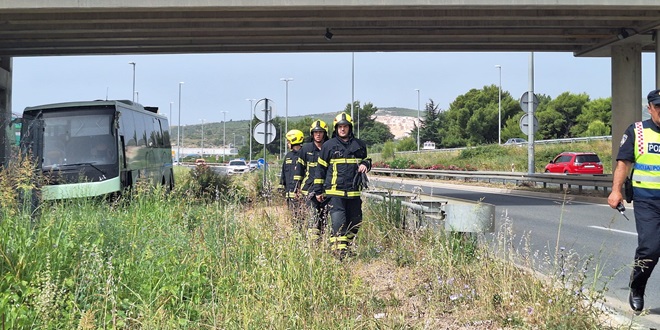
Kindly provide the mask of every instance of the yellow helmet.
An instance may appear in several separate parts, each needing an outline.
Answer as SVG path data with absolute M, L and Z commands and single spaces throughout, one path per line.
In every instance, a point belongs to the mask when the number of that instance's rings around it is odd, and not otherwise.
M 352 119 L 350 115 L 346 113 L 339 113 L 334 119 L 333 126 L 336 131 L 336 129 L 337 125 L 342 124 L 349 125 L 352 130 L 353 124 L 353 123 Z
M 304 139 L 304 135 L 302 131 L 295 129 L 288 131 L 285 138 L 291 143 L 289 144 L 293 145 L 302 144 Z
M 311 124 L 310 131 L 310 135 L 311 135 L 316 131 L 324 131 L 327 135 L 328 133 L 328 127 L 326 123 L 322 120 L 316 120 Z

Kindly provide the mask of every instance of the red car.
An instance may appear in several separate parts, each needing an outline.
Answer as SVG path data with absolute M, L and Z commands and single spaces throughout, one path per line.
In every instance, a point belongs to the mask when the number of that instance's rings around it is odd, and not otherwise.
M 598 155 L 592 152 L 562 152 L 546 165 L 545 170 L 546 173 L 559 173 L 582 174 L 603 174 L 603 165 Z

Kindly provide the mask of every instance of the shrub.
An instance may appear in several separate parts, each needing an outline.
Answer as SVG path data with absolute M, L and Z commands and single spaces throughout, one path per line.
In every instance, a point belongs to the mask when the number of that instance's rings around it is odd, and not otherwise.
M 390 165 L 384 162 L 376 162 L 372 163 L 372 168 L 390 168 Z
M 389 141 L 384 144 L 381 152 L 381 156 L 385 159 L 394 159 L 395 157 L 395 146 L 393 142 Z
M 494 148 L 491 146 L 478 146 L 480 147 L 468 148 L 462 150 L 457 158 L 460 159 L 485 158 L 493 158 L 501 155 L 502 151 L 500 148 Z
M 411 168 L 411 166 L 416 163 L 413 160 L 404 158 L 397 158 L 389 162 L 389 167 L 396 169 L 404 169 Z
M 231 184 L 231 179 L 229 176 L 215 172 L 214 170 L 207 166 L 197 166 L 190 172 L 190 179 L 183 183 L 185 193 L 190 193 L 195 197 L 207 201 L 211 201 L 220 199 L 220 196 L 225 195 L 228 191 Z

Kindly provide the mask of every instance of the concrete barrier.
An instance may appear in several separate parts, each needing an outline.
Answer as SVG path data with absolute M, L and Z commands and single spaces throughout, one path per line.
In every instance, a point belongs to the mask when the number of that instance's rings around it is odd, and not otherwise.
M 444 206 L 445 212 L 445 230 L 449 231 L 458 232 L 477 233 L 494 232 L 495 226 L 495 206 L 491 204 L 481 203 L 471 205 L 469 204 L 453 204 L 449 203 Z

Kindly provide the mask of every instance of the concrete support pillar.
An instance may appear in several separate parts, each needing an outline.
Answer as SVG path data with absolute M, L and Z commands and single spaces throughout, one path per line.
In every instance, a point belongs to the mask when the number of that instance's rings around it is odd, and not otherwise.
M 11 128 L 11 115 L 12 73 L 12 57 L 0 57 L 0 163 L 0 167 L 7 164 L 10 158 L 11 146 L 15 138 L 13 135 Z
M 611 51 L 612 57 L 611 61 L 612 69 L 612 164 L 614 169 L 621 139 L 625 130 L 630 124 L 641 120 L 643 102 L 641 86 L 641 45 L 637 44 L 624 44 L 626 45 L 613 46 Z

